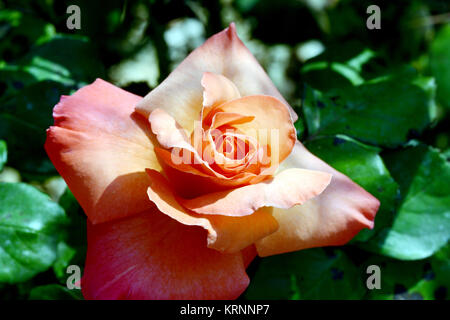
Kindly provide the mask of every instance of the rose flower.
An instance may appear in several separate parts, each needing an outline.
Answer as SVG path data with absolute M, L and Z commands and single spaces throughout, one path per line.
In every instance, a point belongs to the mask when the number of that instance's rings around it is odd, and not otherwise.
M 70 96 L 63 96 L 54 109 L 54 125 L 48 129 L 45 147 L 51 160 L 88 216 L 88 248 L 82 284 L 83 296 L 89 299 L 236 299 L 250 283 L 245 269 L 257 254 L 261 257 L 315 247 L 345 244 L 363 228 L 372 228 L 379 201 L 356 184 L 307 151 L 297 139 L 293 123 L 298 116 L 277 90 L 263 69 L 237 36 L 232 23 L 229 28 L 213 36 L 193 52 L 156 88 L 143 98 L 127 92 L 99 79 Z

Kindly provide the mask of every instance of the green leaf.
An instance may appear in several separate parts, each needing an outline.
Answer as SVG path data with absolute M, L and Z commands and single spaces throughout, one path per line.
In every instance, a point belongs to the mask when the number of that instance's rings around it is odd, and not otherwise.
M 429 63 L 432 75 L 436 78 L 437 86 L 437 96 L 440 103 L 445 107 L 450 108 L 450 66 L 448 62 L 450 55 L 450 25 L 446 25 L 438 32 L 431 45 L 430 54 L 430 59 Z
M 104 68 L 98 57 L 94 47 L 87 38 L 83 37 L 67 35 L 55 35 L 48 40 L 34 47 L 23 57 L 7 64 L 0 62 L 0 93 L 2 93 L 2 99 L 10 98 L 14 94 L 21 93 L 22 89 L 42 81 L 53 81 L 62 85 L 77 89 L 99 77 L 104 77 Z
M 59 229 L 62 224 L 66 223 L 66 218 L 63 209 L 46 195 L 23 183 L 0 183 L 0 282 L 13 283 L 22 282 L 49 268 L 56 258 L 56 247 Z
M 7 147 L 5 142 L 1 140 L 0 141 L 0 171 L 2 171 L 3 167 L 7 160 Z
M 86 217 L 80 206 L 70 190 L 66 187 L 65 191 L 59 200 L 60 207 L 63 207 L 70 222 L 65 226 L 64 241 L 58 242 L 57 253 L 57 257 L 53 265 L 53 269 L 56 276 L 61 283 L 65 284 L 68 276 L 66 272 L 68 265 L 74 265 L 83 266 L 85 260 L 87 248 L 87 232 L 86 228 L 87 224 Z
M 57 82 L 47 81 L 37 83 L 23 89 L 18 93 L 0 105 L 0 139 L 4 139 L 8 144 L 9 148 L 15 152 L 10 155 L 9 164 L 21 171 L 29 172 L 46 173 L 54 173 L 55 169 L 48 159 L 43 147 L 46 135 L 46 129 L 53 123 L 52 114 L 52 109 L 58 102 L 62 94 L 68 94 L 71 89 Z
M 361 279 L 360 271 L 349 259 L 342 250 L 326 250 L 319 248 L 315 248 L 292 253 L 279 255 L 263 258 L 244 296 L 248 299 L 341 299 L 344 297 L 347 299 L 360 299 L 364 294 L 365 290 L 363 286 L 365 282 L 354 279 Z
M 8 10 L 3 8 L 0 12 L 0 22 L 1 26 L 0 33 L 0 54 L 2 59 L 6 60 L 10 60 L 25 53 L 34 44 L 44 42 L 56 34 L 54 26 L 37 17 L 27 13 L 15 10 Z
M 57 274 L 58 278 L 65 281 L 67 274 L 65 274 L 67 266 L 71 264 L 80 266 L 84 265 L 87 249 L 87 221 L 86 216 L 75 198 L 69 189 L 67 187 L 59 201 L 59 203 L 64 209 L 69 220 L 69 224 L 66 226 L 67 234 L 64 244 L 61 245 L 58 258 L 60 257 L 58 265 L 54 265 L 55 274 Z M 65 276 L 61 276 L 63 272 Z
M 65 283 L 67 276 L 66 270 L 76 253 L 76 250 L 69 246 L 63 241 L 60 241 L 57 246 L 57 256 L 55 261 L 53 265 L 53 269 L 56 276 L 61 282 Z
M 352 58 L 342 62 L 334 61 L 328 61 L 318 60 L 318 58 L 302 67 L 302 76 L 307 83 L 316 89 L 324 91 L 328 91 L 338 88 L 344 88 L 347 86 L 364 84 L 364 79 L 361 75 L 362 67 L 365 64 L 375 56 L 374 52 L 368 49 L 366 49 Z
M 383 160 L 379 155 L 380 149 L 365 145 L 355 140 L 343 135 L 339 135 L 332 137 L 324 137 L 312 139 L 305 142 L 306 147 L 313 153 L 337 170 L 346 175 L 378 199 L 379 199 L 381 204 L 375 220 L 375 228 L 372 230 L 365 229 L 360 232 L 355 240 L 366 241 L 378 230 L 383 227 L 390 225 L 392 221 L 396 197 L 399 191 L 396 183 L 385 166 Z
M 447 161 L 450 161 L 450 148 L 448 148 L 448 149 L 442 152 L 442 155 L 445 156 L 443 157 L 447 159 Z
M 0 63 L 0 84 L 2 92 L 1 99 L 3 101 L 18 93 L 22 89 L 27 86 L 37 82 L 36 78 L 31 74 L 19 67 Z
M 35 77 L 38 81 L 49 80 L 60 82 L 66 85 L 80 84 L 81 85 L 94 80 L 99 77 L 104 77 L 104 68 L 100 60 L 94 47 L 87 37 L 65 35 L 56 35 L 50 40 L 34 48 L 29 53 L 14 64 L 20 67 Z
M 450 286 L 450 265 L 449 244 L 429 259 L 417 261 L 401 261 L 379 256 L 371 256 L 363 265 L 376 265 L 380 267 L 381 275 L 381 288 L 368 291 L 367 299 L 396 299 L 400 300 L 411 299 L 423 299 L 427 300 L 440 299 L 448 299 L 449 295 L 448 289 Z
M 405 260 L 414 260 L 427 258 L 432 255 L 448 242 L 450 238 L 450 182 L 450 163 L 436 150 L 430 147 L 420 145 L 389 153 L 384 156 L 386 164 L 394 178 L 400 185 L 402 200 L 395 217 L 392 226 L 383 229 L 365 245 L 370 249 L 395 258 Z
M 400 261 L 385 257 L 376 255 L 374 255 L 364 262 L 363 266 L 366 268 L 371 265 L 379 266 L 380 270 L 380 289 L 376 289 L 368 290 L 366 298 L 376 300 L 393 300 L 391 299 L 401 300 L 422 299 L 423 297 L 415 292 L 409 292 L 409 289 L 413 287 L 426 276 L 425 269 L 426 261 Z M 372 274 L 366 274 L 366 280 L 370 275 Z
M 303 109 L 309 134 L 310 136 L 344 134 L 365 142 L 372 144 L 391 147 L 400 145 L 408 141 L 411 137 L 420 133 L 435 119 L 434 91 L 435 87 L 433 80 L 429 78 L 417 78 L 413 80 L 402 77 L 398 78 L 394 77 L 366 83 L 358 86 L 350 86 L 327 93 L 323 93 L 306 86 L 303 104 Z
M 297 135 L 297 139 L 301 140 L 302 139 L 304 134 L 305 134 L 305 125 L 303 120 L 300 116 L 297 121 L 294 124 L 296 131 Z
M 76 289 L 70 290 L 67 288 L 57 284 L 52 284 L 48 285 L 39 286 L 34 288 L 30 291 L 29 299 L 32 300 L 84 300 L 80 290 Z

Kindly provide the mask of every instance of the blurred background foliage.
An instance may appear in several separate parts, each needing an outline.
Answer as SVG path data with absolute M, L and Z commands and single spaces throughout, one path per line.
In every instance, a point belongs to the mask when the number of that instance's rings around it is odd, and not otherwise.
M 86 248 L 85 216 L 44 152 L 45 131 L 52 123 L 52 109 L 62 95 L 67 95 L 100 77 L 132 92 L 143 96 L 160 83 L 181 60 L 208 37 L 235 21 L 239 35 L 264 67 L 281 92 L 301 116 L 296 125 L 298 136 L 311 151 L 350 177 L 381 200 L 374 230 L 363 230 L 347 246 L 313 249 L 256 260 L 250 266 L 251 285 L 240 299 L 448 299 L 450 284 L 450 129 L 450 2 L 443 0 L 382 1 L 346 0 L 144 0 L 126 1 L 0 0 L 0 299 L 82 299 L 80 291 L 66 289 L 67 266 L 73 264 L 83 267 Z M 381 30 L 366 29 L 367 7 L 376 3 L 381 9 Z M 75 3 L 81 8 L 81 30 L 68 30 L 66 8 Z M 381 290 L 367 290 L 367 267 L 374 264 L 381 267 Z

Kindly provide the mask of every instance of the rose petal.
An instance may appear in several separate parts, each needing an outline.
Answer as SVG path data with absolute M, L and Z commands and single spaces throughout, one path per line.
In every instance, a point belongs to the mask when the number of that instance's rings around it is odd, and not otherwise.
M 281 101 L 271 96 L 255 95 L 245 97 L 227 102 L 221 105 L 220 108 L 223 112 L 230 113 L 238 113 L 243 116 L 254 117 L 254 121 L 234 124 L 234 127 L 245 135 L 250 136 L 256 139 L 260 145 L 270 145 L 272 154 L 276 158 L 274 165 L 281 163 L 291 152 L 294 145 L 297 140 L 295 128 L 289 114 Z
M 243 172 L 231 178 L 212 176 L 205 173 L 199 166 L 183 163 L 181 160 L 173 161 L 173 153 L 167 150 L 159 148 L 155 148 L 156 153 L 163 164 L 165 174 L 178 195 L 185 198 L 194 198 L 207 193 L 215 192 L 241 186 L 248 184 L 254 180 L 256 181 L 260 177 L 250 172 Z
M 190 150 L 193 150 L 186 133 L 178 124 L 175 119 L 162 109 L 155 109 L 149 117 L 149 121 L 151 125 L 152 132 L 155 134 L 160 145 L 167 149 L 172 148 L 186 148 Z
M 201 84 L 204 88 L 203 95 L 203 107 L 212 107 L 217 106 L 227 101 L 235 99 L 241 97 L 238 88 L 234 84 L 234 83 L 222 75 L 209 72 L 205 72 L 202 77 Z M 207 116 L 206 112 L 203 116 Z
M 320 194 L 328 185 L 331 179 L 331 174 L 323 172 L 293 168 L 282 171 L 274 176 L 275 177 L 267 181 L 234 189 L 226 191 L 211 193 L 192 199 L 180 199 L 180 203 L 188 209 L 196 213 L 203 214 L 210 214 L 232 216 L 245 216 L 250 214 L 262 207 L 289 208 L 295 205 L 304 203 L 308 200 Z
M 247 268 L 257 255 L 256 247 L 253 245 L 251 245 L 241 251 L 242 254 L 245 267 L 246 268 Z
M 194 179 L 193 175 L 201 176 L 204 181 L 203 185 L 216 185 L 220 189 L 225 186 L 235 186 L 247 183 L 258 177 L 250 172 L 245 172 L 233 177 L 228 177 L 216 171 L 199 155 L 197 150 L 191 145 L 184 131 L 168 113 L 161 109 L 157 109 L 151 113 L 149 120 L 151 124 L 151 129 L 156 136 L 160 144 L 164 147 L 173 150 L 169 151 L 161 148 L 155 148 L 160 159 L 169 166 L 181 172 L 191 174 L 190 176 L 180 175 L 170 178 L 178 185 L 183 185 L 182 189 L 177 191 L 185 193 L 183 196 L 187 196 L 186 191 L 197 191 L 190 188 L 185 188 L 183 181 L 186 180 Z
M 335 170 L 309 152 L 299 141 L 290 156 L 284 162 L 282 167 L 298 167 L 329 172 L 333 175 L 332 181 L 323 193 L 302 205 L 287 209 L 274 209 L 274 215 L 280 225 L 278 231 L 263 239 L 256 242 L 257 251 L 260 256 L 266 256 L 320 246 L 343 245 L 351 239 L 363 228 L 373 228 L 374 218 L 379 206 L 379 201 L 344 175 Z
M 226 125 L 231 126 L 237 124 L 241 124 L 245 123 L 250 122 L 256 117 L 252 116 L 245 116 L 238 113 L 220 112 L 216 112 L 213 117 L 212 120 L 211 125 L 211 129 L 216 129 Z
M 148 124 L 142 116 L 134 112 L 134 107 L 141 98 L 116 87 L 98 78 L 93 84 L 84 87 L 69 97 L 62 97 L 60 102 L 55 106 L 53 115 L 56 123 L 47 131 L 45 148 L 51 160 L 93 223 L 99 223 L 141 212 L 152 206 L 146 195 L 148 179 L 145 173 L 145 168 L 161 169 L 153 149 L 152 139 Z
M 211 163 L 211 167 L 216 171 L 227 177 L 234 179 L 240 173 L 248 172 L 250 173 L 259 174 L 261 165 L 258 161 L 258 157 L 257 142 L 251 137 L 247 137 L 240 134 L 229 132 L 224 134 L 219 132 L 214 132 L 215 138 L 214 138 L 209 129 L 206 133 L 207 139 L 203 142 L 205 146 L 203 153 L 203 157 L 208 159 L 208 163 Z M 234 142 L 240 142 L 231 146 L 232 150 L 231 152 L 224 152 L 224 146 L 231 138 L 235 139 Z
M 167 149 L 177 148 L 178 149 L 182 149 L 182 157 L 188 155 L 189 164 L 195 164 L 202 167 L 203 171 L 211 175 L 216 175 L 220 176 L 220 174 L 216 173 L 202 158 L 194 147 L 190 143 L 186 134 L 178 124 L 175 119 L 162 109 L 156 109 L 150 114 L 149 119 L 151 126 L 151 131 L 155 134 L 160 145 Z
M 233 253 L 239 251 L 252 244 L 256 241 L 276 231 L 278 227 L 276 222 L 271 215 L 271 208 L 263 208 L 250 215 L 243 217 L 232 217 L 216 215 L 199 215 L 188 211 L 180 205 L 171 188 L 166 179 L 158 172 L 154 170 L 146 170 L 149 176 L 151 181 L 148 191 L 148 195 L 151 201 L 155 203 L 159 210 L 172 218 L 185 225 L 192 226 L 200 226 L 208 231 L 207 243 L 209 247 L 220 251 Z
M 84 274 L 82 281 L 82 291 L 85 299 L 235 299 L 248 287 L 249 280 L 245 272 L 244 262 L 248 263 L 250 258 L 249 253 L 224 254 L 205 247 L 205 231 L 198 227 L 188 227 L 179 223 L 154 209 L 129 218 L 97 225 L 88 224 L 88 248 Z
M 297 115 L 281 95 L 258 62 L 237 36 L 234 24 L 231 24 L 227 29 L 211 37 L 201 46 L 195 50 L 157 87 L 148 94 L 137 106 L 137 110 L 147 118 L 153 110 L 160 108 L 168 112 L 185 129 L 190 133 L 194 127 L 194 122 L 198 119 L 203 103 L 203 89 L 201 83 L 204 72 L 209 72 L 222 75 L 229 79 L 238 89 L 241 96 L 254 95 L 267 95 L 277 97 L 289 110 L 293 121 L 297 120 Z

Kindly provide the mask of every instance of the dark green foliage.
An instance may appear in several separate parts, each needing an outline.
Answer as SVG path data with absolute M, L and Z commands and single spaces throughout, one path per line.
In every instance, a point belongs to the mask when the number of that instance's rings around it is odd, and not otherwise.
M 160 83 L 181 60 L 208 37 L 235 21 L 239 34 L 261 63 L 288 102 L 295 108 L 300 118 L 295 124 L 299 139 L 315 154 L 370 192 L 382 202 L 372 230 L 363 230 L 346 246 L 331 248 L 316 248 L 256 260 L 249 268 L 250 286 L 241 299 L 448 299 L 450 295 L 450 262 L 449 257 L 450 215 L 450 28 L 448 17 L 450 2 L 443 0 L 381 1 L 381 30 L 366 29 L 367 7 L 380 1 L 352 0 L 327 1 L 251 0 L 218 1 L 214 0 L 166 1 L 154 0 L 108 1 L 0 0 L 0 299 L 82 299 L 80 291 L 66 289 L 67 266 L 76 264 L 83 269 L 86 250 L 86 217 L 73 195 L 64 185 L 44 151 L 45 131 L 53 122 L 51 111 L 62 95 L 68 95 L 99 77 L 142 96 Z M 72 4 L 80 5 L 81 12 L 81 30 L 68 30 L 66 8 Z M 366 286 L 367 268 L 375 264 L 381 269 L 381 289 L 368 290 Z

